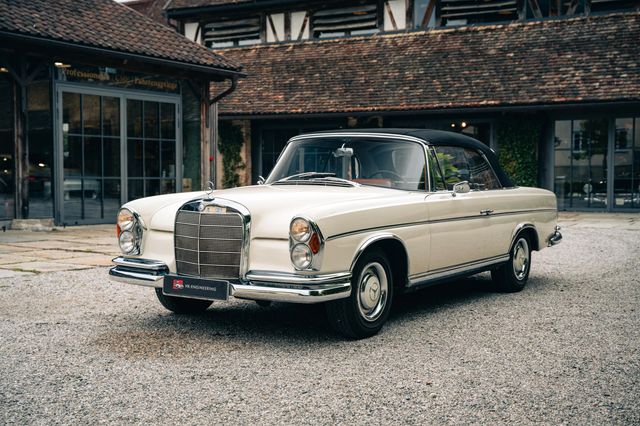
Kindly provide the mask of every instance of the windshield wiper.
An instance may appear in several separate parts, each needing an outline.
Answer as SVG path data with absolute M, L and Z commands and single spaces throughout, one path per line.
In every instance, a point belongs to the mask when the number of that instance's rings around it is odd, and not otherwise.
M 309 179 L 318 178 L 324 178 L 335 177 L 335 173 L 325 172 L 303 172 L 286 177 L 278 180 L 278 182 L 282 181 L 297 180 Z
M 293 183 L 302 181 L 312 183 L 316 182 L 317 183 L 328 182 L 336 184 L 346 185 L 353 186 L 359 186 L 357 183 L 346 179 L 336 177 L 335 173 L 325 172 L 305 172 L 283 178 L 276 181 L 273 183 L 276 184 Z

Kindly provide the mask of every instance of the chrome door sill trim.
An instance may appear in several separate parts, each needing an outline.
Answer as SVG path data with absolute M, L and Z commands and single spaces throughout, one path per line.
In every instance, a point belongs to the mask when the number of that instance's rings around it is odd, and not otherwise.
M 466 272 L 471 272 L 508 261 L 510 257 L 507 253 L 507 255 L 499 256 L 482 260 L 433 271 L 421 274 L 417 274 L 409 277 L 409 282 L 407 287 L 411 287 L 429 282 L 430 281 L 440 280 L 449 276 L 453 276 L 462 274 Z

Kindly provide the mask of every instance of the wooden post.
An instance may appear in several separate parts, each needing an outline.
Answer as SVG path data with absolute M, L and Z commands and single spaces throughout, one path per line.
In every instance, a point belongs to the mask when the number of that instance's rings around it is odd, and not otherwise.
M 195 190 L 201 190 L 206 188 L 207 182 L 211 180 L 210 166 L 211 144 L 211 131 L 212 125 L 211 120 L 209 100 L 210 94 L 209 83 L 205 81 L 201 94 L 201 98 L 200 102 L 201 108 L 201 151 L 200 155 L 201 159 L 200 164 L 200 174 L 201 188 L 192 188 Z
M 209 161 L 209 167 L 211 171 L 211 180 L 214 184 L 214 188 L 219 188 L 217 183 L 218 179 L 217 167 L 219 154 L 217 147 L 218 147 L 218 102 L 211 104 L 211 140 L 213 161 Z

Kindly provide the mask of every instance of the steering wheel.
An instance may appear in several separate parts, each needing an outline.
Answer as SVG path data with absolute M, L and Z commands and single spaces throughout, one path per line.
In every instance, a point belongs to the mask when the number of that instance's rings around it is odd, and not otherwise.
M 389 170 L 381 169 L 375 172 L 368 177 L 370 178 L 374 178 L 374 176 L 379 175 L 384 178 L 385 176 L 382 175 L 388 175 L 385 177 L 390 177 L 393 179 L 406 183 L 406 179 L 395 172 Z

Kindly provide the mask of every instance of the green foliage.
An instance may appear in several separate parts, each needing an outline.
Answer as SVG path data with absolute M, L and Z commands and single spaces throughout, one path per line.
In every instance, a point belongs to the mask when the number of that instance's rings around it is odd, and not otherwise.
M 219 130 L 218 151 L 223 155 L 223 188 L 230 188 L 239 186 L 240 182 L 238 171 L 246 167 L 242 160 L 241 151 L 244 139 L 242 133 L 241 128 L 228 122 L 219 122 Z
M 458 169 L 453 163 L 453 156 L 443 153 L 436 153 L 437 160 L 441 168 L 441 170 L 444 176 L 445 182 L 448 185 L 452 185 L 459 182 L 458 175 Z
M 511 121 L 498 123 L 497 132 L 497 138 L 500 164 L 506 173 L 511 179 L 515 185 L 524 186 L 537 186 L 538 182 L 538 171 L 537 150 L 538 144 L 541 138 L 541 124 L 527 120 L 513 120 Z

